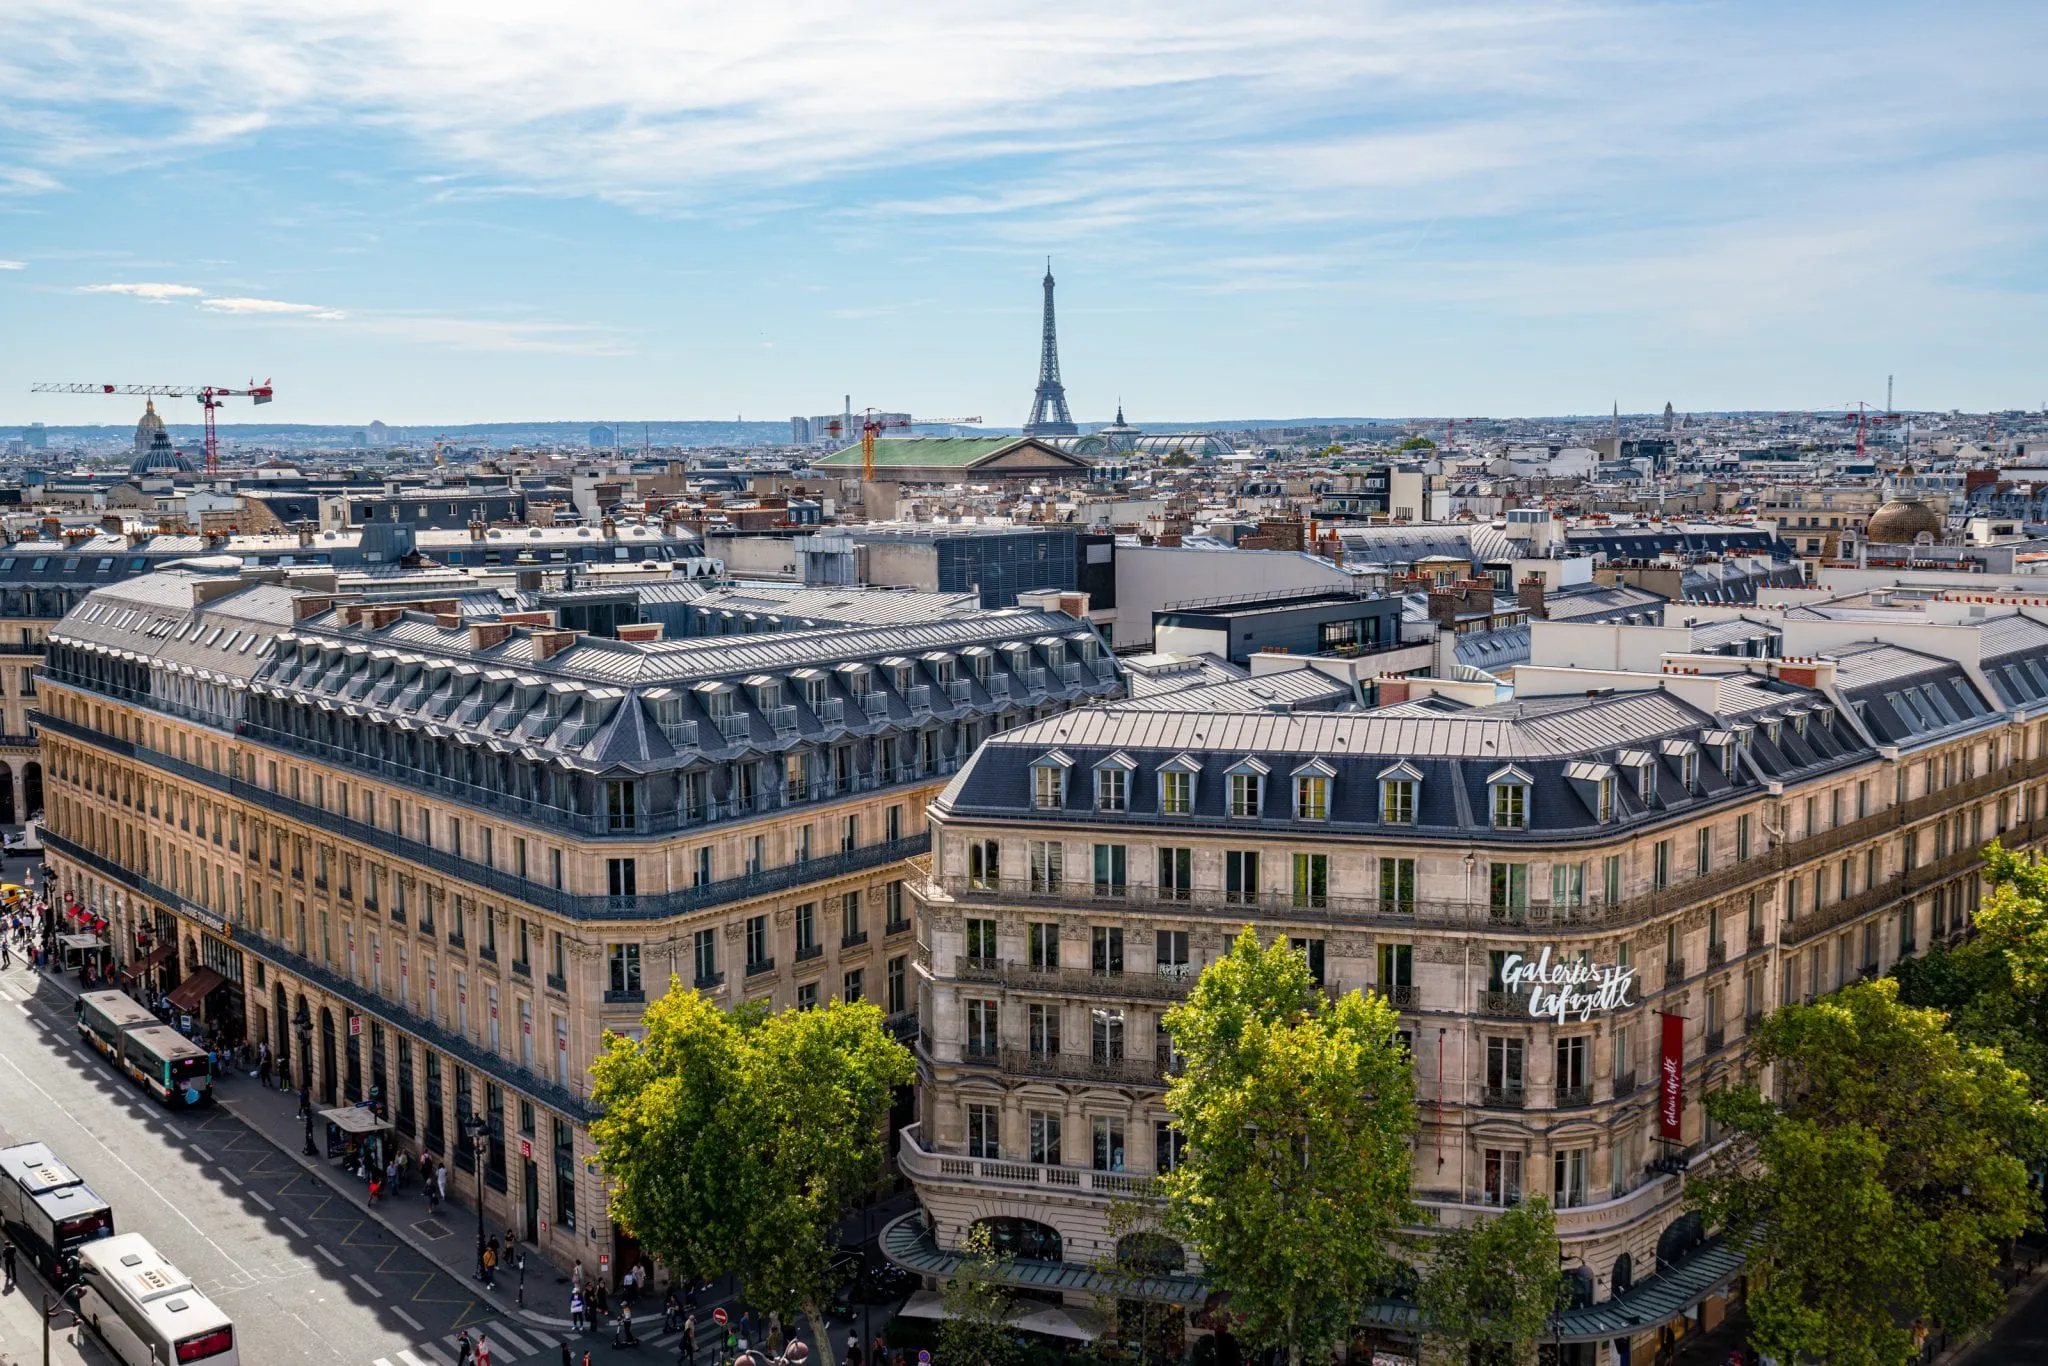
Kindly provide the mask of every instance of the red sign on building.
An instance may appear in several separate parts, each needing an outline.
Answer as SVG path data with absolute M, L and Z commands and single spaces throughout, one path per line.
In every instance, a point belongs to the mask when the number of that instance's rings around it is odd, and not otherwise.
M 1684 1016 L 1666 1013 L 1662 1015 L 1662 1036 L 1659 1117 L 1659 1132 L 1661 1137 L 1675 1141 L 1681 1139 L 1683 1106 Z

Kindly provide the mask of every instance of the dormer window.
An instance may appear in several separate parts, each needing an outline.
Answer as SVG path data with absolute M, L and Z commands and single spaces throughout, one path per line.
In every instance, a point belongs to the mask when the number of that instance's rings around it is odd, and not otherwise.
M 913 685 L 914 667 L 906 663 L 896 666 L 892 671 L 894 687 L 899 694 L 907 693 Z
M 1581 760 L 1565 765 L 1564 777 L 1586 804 L 1598 823 L 1610 823 L 1615 819 L 1617 790 L 1615 770 L 1611 765 L 1595 761 Z
M 1265 765 L 1255 758 L 1247 758 L 1231 769 L 1228 774 L 1229 790 L 1229 815 L 1234 818 L 1257 819 L 1262 813 L 1263 782 L 1269 771 Z
M 1294 815 L 1297 820 L 1322 822 L 1329 819 L 1330 794 L 1335 771 L 1328 763 L 1318 758 L 1293 770 Z
M 1609 823 L 1614 819 L 1615 805 L 1615 780 L 1610 775 L 1599 779 L 1597 786 L 1596 819 L 1602 823 Z
M 1067 773 L 1072 765 L 1072 760 L 1060 752 L 1055 751 L 1044 756 L 1032 765 L 1033 790 L 1033 807 L 1040 810 L 1054 810 L 1064 808 Z
M 1517 768 L 1510 766 L 1489 776 L 1488 782 L 1491 790 L 1492 825 L 1494 829 L 1519 830 L 1528 828 L 1529 791 L 1533 783 L 1529 776 Z
M 1094 773 L 1095 787 L 1095 810 L 1102 812 L 1125 812 L 1129 810 L 1130 777 L 1135 765 L 1127 756 L 1120 753 L 1104 760 L 1096 766 Z
M 1199 764 L 1187 755 L 1181 755 L 1161 766 L 1158 775 L 1160 786 L 1160 814 L 1165 815 L 1192 815 L 1196 776 L 1199 771 Z
M 1378 775 L 1380 790 L 1380 821 L 1387 824 L 1412 825 L 1416 823 L 1417 804 L 1421 779 L 1421 772 L 1410 764 L 1403 762 L 1382 770 Z
M 1795 735 L 1803 739 L 1806 734 L 1807 714 L 1803 712 L 1794 712 L 1790 718 Z
M 1781 722 L 1775 718 L 1762 723 L 1765 737 L 1772 746 L 1776 747 L 1780 744 L 1781 730 Z
M 1696 793 L 1698 789 L 1698 757 L 1696 752 L 1688 751 L 1679 757 L 1681 785 L 1689 793 Z

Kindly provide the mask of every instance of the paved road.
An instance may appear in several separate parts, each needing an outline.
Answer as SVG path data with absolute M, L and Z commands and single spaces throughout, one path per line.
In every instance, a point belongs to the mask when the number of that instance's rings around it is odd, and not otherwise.
M 168 1112 L 80 1042 L 72 1021 L 69 992 L 18 965 L 0 976 L 0 1140 L 46 1142 L 112 1205 L 119 1230 L 142 1232 L 237 1321 L 243 1361 L 267 1366 L 451 1366 L 453 1337 L 464 1328 L 489 1331 L 496 1361 L 559 1362 L 560 1336 L 516 1321 L 415 1251 L 261 1135 L 220 1109 Z M 612 1360 L 674 1358 L 650 1342 L 636 1352 L 614 1352 L 600 1339 L 586 1337 L 573 1345 Z M 394 1218 L 426 1219 L 426 1207 L 415 1199 L 392 1206 Z M 532 1302 L 557 1297 L 557 1287 L 528 1285 Z M 226 1086 L 253 1088 L 255 1083 L 237 1077 Z
M 1983 1342 L 1957 1359 L 1955 1366 L 2039 1366 L 2048 1360 L 2048 1284 L 2037 1287 L 2027 1300 Z

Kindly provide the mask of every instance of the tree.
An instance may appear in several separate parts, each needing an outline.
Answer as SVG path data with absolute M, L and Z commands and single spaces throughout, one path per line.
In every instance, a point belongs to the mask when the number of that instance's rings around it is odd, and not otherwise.
M 942 1292 L 942 1302 L 948 1316 L 940 1330 L 941 1360 L 952 1366 L 1007 1366 L 1019 1356 L 1019 1344 L 1008 1322 L 1016 1300 L 1005 1275 L 1011 1259 L 996 1249 L 989 1228 L 977 1223 L 962 1245 L 963 1259 Z
M 1976 916 L 1978 934 L 1953 951 L 1937 945 L 1924 956 L 1902 959 L 1893 969 L 1903 1003 L 1942 1010 L 1964 1042 L 2000 1049 L 2007 1062 L 2029 1075 L 2035 1095 L 2048 1097 L 2048 868 L 2037 857 L 2012 853 L 1995 842 L 1985 850 L 1986 877 L 1993 890 Z
M 611 1181 L 610 1213 L 652 1254 L 683 1277 L 737 1273 L 755 1303 L 791 1318 L 801 1308 L 817 1330 L 821 1366 L 833 1366 L 832 1346 L 824 1329 L 836 1225 L 848 1204 L 872 1188 L 882 1168 L 884 1125 L 894 1091 L 915 1076 L 911 1056 L 883 1030 L 881 1012 L 869 1003 L 833 1003 L 821 1009 L 771 1014 L 757 1005 L 726 1013 L 672 977 L 669 992 L 647 1009 L 641 1042 L 612 1034 L 594 1066 L 593 1100 L 604 1112 L 591 1126 L 601 1165 Z
M 1494 1217 L 1446 1230 L 1434 1237 L 1417 1298 L 1428 1338 L 1442 1357 L 1479 1366 L 1519 1366 L 1531 1358 L 1553 1315 L 1566 1306 L 1569 1290 L 1560 1268 L 1554 1213 L 1546 1201 L 1537 1196 Z
M 1787 1361 L 1806 1358 L 1853 1366 L 1890 1366 L 1910 1356 L 1915 1322 L 1959 1333 L 1987 1320 L 2003 1301 L 1994 1273 L 2000 1244 L 2024 1230 L 2033 1218 L 2027 1161 L 2048 1147 L 2048 1110 L 2030 1094 L 2026 1078 L 1991 1049 L 1967 1043 L 1946 1029 L 1940 1011 L 1901 1006 L 1895 980 L 1853 984 L 1811 1005 L 1788 1005 L 1760 1022 L 1752 1051 L 1757 1063 L 1776 1066 L 1780 1099 L 1768 1098 L 1752 1084 L 1722 1090 L 1707 1098 L 1708 1111 L 1733 1137 L 1687 1185 L 1688 1201 L 1750 1253 L 1753 1339 L 1759 1350 Z
M 1396 453 L 1418 450 L 1433 450 L 1437 447 L 1433 439 L 1424 435 L 1412 435 L 1399 444 L 1396 448 Z
M 1280 939 L 1264 949 L 1248 926 L 1226 956 L 1206 968 L 1186 1003 L 1169 1012 L 1164 1021 L 1186 1066 L 1168 1085 L 1167 1107 L 1188 1145 L 1180 1167 L 1160 1177 L 1164 1225 L 1194 1248 L 1253 1346 L 1285 1348 L 1291 1366 L 1329 1349 L 1348 1329 L 1375 1282 L 1394 1268 L 1393 1241 L 1409 1214 L 1410 1142 L 1416 1125 L 1410 1060 L 1396 1033 L 1397 1017 L 1385 1001 L 1352 993 L 1333 1003 L 1312 981 L 1305 956 Z

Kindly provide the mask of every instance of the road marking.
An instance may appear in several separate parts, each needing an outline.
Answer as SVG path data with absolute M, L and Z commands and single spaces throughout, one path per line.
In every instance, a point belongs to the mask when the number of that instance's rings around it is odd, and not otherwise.
M 309 1236 L 305 1231 L 287 1217 L 281 1217 L 280 1222 L 290 1231 L 298 1237 L 305 1238 Z
M 351 1278 L 368 1293 L 377 1298 L 384 1298 L 383 1293 L 359 1274 L 351 1273 Z
M 396 1354 L 400 1361 L 406 1366 L 436 1366 L 433 1362 L 424 1360 L 408 1349 L 400 1349 Z
M 424 1326 L 416 1320 L 400 1306 L 392 1305 L 391 1312 L 399 1318 L 416 1332 L 424 1332 Z
M 323 1246 L 316 1244 L 314 1251 L 338 1269 L 343 1264 L 338 1257 Z
M 452 1358 L 437 1347 L 430 1343 L 417 1344 L 417 1350 L 422 1356 L 415 1356 L 412 1351 L 401 1349 L 398 1355 L 408 1361 L 411 1366 L 453 1366 Z
M 242 1178 L 226 1167 L 222 1166 L 219 1168 L 220 1174 L 237 1186 L 242 1186 L 245 1184 Z
M 488 1330 L 491 1337 L 505 1339 L 515 1350 L 513 1355 L 525 1356 L 544 1349 L 529 1344 L 502 1322 L 492 1324 Z
M 176 1214 L 229 1264 L 239 1271 L 247 1273 L 248 1268 L 211 1237 L 177 1205 L 164 1196 L 161 1191 L 130 1163 L 101 1138 L 64 1104 L 21 1069 L 10 1056 L 0 1052 L 0 1060 L 26 1084 L 42 1095 L 53 1108 L 89 1137 L 111 1158 Z
M 275 1212 L 275 1206 L 260 1194 L 250 1190 L 249 1197 L 267 1211 Z

